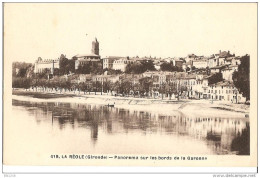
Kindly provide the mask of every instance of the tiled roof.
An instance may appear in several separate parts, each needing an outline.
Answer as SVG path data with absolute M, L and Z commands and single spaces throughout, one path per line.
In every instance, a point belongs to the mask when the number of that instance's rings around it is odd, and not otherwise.
M 83 57 L 101 57 L 99 55 L 93 54 L 78 54 L 73 57 L 76 57 L 78 58 Z
M 233 82 L 227 81 L 223 80 L 225 81 L 222 81 L 214 84 L 208 85 L 211 86 L 234 86 Z

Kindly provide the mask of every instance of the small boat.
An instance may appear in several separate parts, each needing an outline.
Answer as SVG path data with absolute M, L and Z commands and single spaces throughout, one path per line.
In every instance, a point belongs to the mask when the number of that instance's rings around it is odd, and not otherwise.
M 106 106 L 110 107 L 114 107 L 115 106 L 115 102 L 114 104 L 107 104 Z

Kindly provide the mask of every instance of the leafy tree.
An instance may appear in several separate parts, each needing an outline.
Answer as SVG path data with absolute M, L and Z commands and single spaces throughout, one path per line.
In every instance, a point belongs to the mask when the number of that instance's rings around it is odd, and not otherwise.
M 123 94 L 124 95 L 129 94 L 131 89 L 131 81 L 128 80 L 130 79 L 123 79 L 120 83 L 119 91 L 120 90 L 119 92 Z
M 85 94 L 88 88 L 88 85 L 84 82 L 82 83 L 80 83 L 79 86 L 80 90 L 84 92 L 84 94 Z
M 107 81 L 103 83 L 103 90 L 108 92 L 108 91 L 112 89 L 112 83 L 109 81 Z
M 171 100 L 172 94 L 177 92 L 177 88 L 175 83 L 167 83 L 166 88 L 166 92 L 170 97 Z
M 217 83 L 224 80 L 223 79 L 222 73 L 216 73 L 214 74 L 210 77 L 208 79 L 208 84 L 213 84 Z
M 111 85 L 113 86 L 111 87 L 113 91 L 115 91 L 118 95 L 119 91 L 120 85 L 119 81 L 117 81 Z
M 144 72 L 143 65 L 140 63 L 135 63 L 131 64 L 127 64 L 126 68 L 125 73 L 139 74 Z
M 149 77 L 145 77 L 140 79 L 139 78 L 140 87 L 140 91 L 139 89 L 141 95 L 143 95 L 145 92 L 147 97 L 150 90 L 153 85 L 153 80 Z
M 101 64 L 94 62 L 93 63 L 89 62 L 90 63 L 86 63 L 78 66 L 78 69 L 76 71 L 77 74 L 97 74 L 99 75 L 103 73 L 103 69 Z
M 26 77 L 26 74 L 30 67 L 31 68 L 33 66 L 32 63 L 18 62 L 13 62 L 12 65 L 12 76 L 21 77 Z M 16 71 L 18 68 L 18 74 L 16 73 L 17 71 Z
M 99 75 L 103 74 L 103 68 L 101 64 L 102 63 L 98 63 L 94 62 L 94 64 L 93 62 L 91 66 L 90 64 L 90 73 Z
M 160 65 L 160 69 L 163 71 L 168 71 L 172 72 L 175 71 L 182 72 L 183 71 L 182 68 L 176 67 L 178 66 L 173 66 L 173 64 L 171 63 L 165 62 Z
M 142 64 L 144 69 L 143 68 L 144 72 L 148 70 L 151 71 L 155 71 L 156 70 L 154 65 L 153 61 L 149 60 L 147 61 L 142 61 L 141 64 Z
M 60 57 L 59 70 L 59 75 L 63 75 L 71 73 L 74 73 L 75 71 L 75 60 L 71 59 L 72 60 L 67 59 L 65 55 L 62 54 Z
M 235 86 L 242 94 L 248 100 L 250 100 L 250 56 L 246 55 L 241 58 L 241 63 L 238 67 L 238 71 L 235 71 L 233 74 L 232 78 Z
M 122 74 L 122 71 L 120 70 L 108 69 L 107 72 L 108 75 L 115 75 Z
M 79 65 L 77 70 L 76 71 L 77 74 L 90 74 L 91 69 L 90 66 L 91 65 L 85 64 L 81 65 Z
M 128 64 L 126 67 L 125 73 L 134 74 L 139 74 L 143 73 L 148 70 L 150 71 L 154 71 L 156 70 L 152 61 L 148 60 L 149 61 L 143 61 L 139 62 L 139 61 L 132 64 Z
M 32 81 L 30 78 L 14 77 L 13 76 L 12 83 L 12 88 L 23 88 L 28 89 L 32 84 L 31 80 Z

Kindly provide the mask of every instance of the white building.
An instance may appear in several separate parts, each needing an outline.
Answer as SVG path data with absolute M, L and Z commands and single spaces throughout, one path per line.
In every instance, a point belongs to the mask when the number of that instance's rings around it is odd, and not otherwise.
M 124 57 L 114 56 L 109 56 L 105 58 L 103 58 L 103 69 L 113 69 L 113 63 L 114 61 L 119 59 Z
M 58 59 L 44 59 L 44 60 L 40 57 L 39 56 L 38 60 L 35 61 L 35 64 L 34 73 L 41 73 L 45 71 L 45 69 L 49 70 L 51 74 L 52 73 L 53 74 L 54 73 L 54 69 L 56 68 L 59 69 L 60 65 L 59 66 L 60 60 Z
M 242 96 L 243 95 L 239 93 L 237 89 L 232 82 L 226 81 L 222 81 L 224 82 L 219 82 L 215 84 L 209 85 L 208 89 L 206 94 L 208 99 L 225 101 L 234 103 L 238 103 L 245 102 L 246 100 L 246 98 Z
M 121 58 L 119 59 L 114 61 L 113 64 L 113 69 L 116 70 L 121 70 L 123 73 L 125 70 L 128 63 L 129 65 L 130 61 L 126 58 Z
M 197 68 L 204 68 L 208 67 L 208 60 L 206 59 L 200 59 L 198 60 L 194 60 L 193 62 L 193 66 Z
M 221 71 L 223 78 L 224 79 L 228 81 L 233 81 L 232 78 L 233 73 L 238 70 L 238 66 L 236 65 L 232 65 L 228 66 L 225 68 L 221 70 Z

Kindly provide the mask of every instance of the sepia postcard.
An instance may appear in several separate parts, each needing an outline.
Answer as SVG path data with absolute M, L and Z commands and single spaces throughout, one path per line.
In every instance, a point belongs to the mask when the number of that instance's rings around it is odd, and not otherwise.
M 205 167 L 257 167 L 257 3 L 3 3 L 3 165 L 10 166 L 128 166 Z

